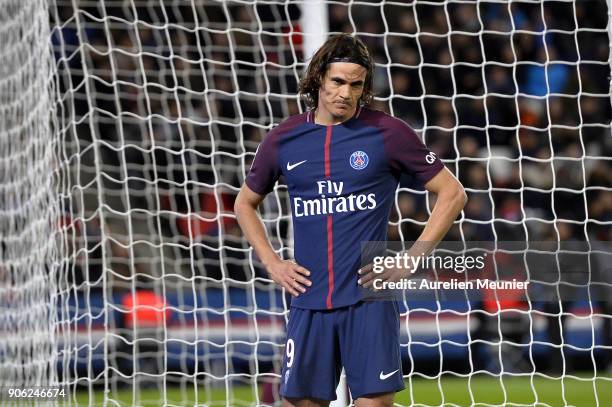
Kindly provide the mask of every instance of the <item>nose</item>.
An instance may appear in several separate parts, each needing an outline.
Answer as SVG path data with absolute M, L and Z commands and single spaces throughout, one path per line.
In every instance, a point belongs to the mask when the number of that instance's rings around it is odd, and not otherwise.
M 343 99 L 348 100 L 350 100 L 351 93 L 350 91 L 350 87 L 348 84 L 341 87 L 340 90 L 339 96 Z

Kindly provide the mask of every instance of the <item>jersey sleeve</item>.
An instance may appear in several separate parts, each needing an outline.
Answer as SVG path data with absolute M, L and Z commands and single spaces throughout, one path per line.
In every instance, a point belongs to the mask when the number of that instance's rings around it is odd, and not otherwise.
M 247 176 L 245 182 L 251 190 L 261 195 L 265 195 L 272 191 L 274 185 L 280 176 L 281 172 L 278 162 L 278 137 L 274 130 L 269 133 L 259 145 Z
M 392 171 L 399 173 L 407 173 L 415 177 L 420 183 L 424 185 L 436 175 L 445 167 L 436 154 L 429 150 L 410 127 L 401 120 L 395 119 L 389 129 L 385 141 L 385 147 Z

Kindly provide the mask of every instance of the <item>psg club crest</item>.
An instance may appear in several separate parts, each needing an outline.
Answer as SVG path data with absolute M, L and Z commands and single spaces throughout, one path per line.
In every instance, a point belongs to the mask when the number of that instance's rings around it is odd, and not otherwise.
M 361 170 L 367 167 L 367 166 L 369 162 L 369 158 L 367 154 L 365 152 L 361 151 L 355 151 L 350 157 L 349 161 L 352 168 L 356 170 Z

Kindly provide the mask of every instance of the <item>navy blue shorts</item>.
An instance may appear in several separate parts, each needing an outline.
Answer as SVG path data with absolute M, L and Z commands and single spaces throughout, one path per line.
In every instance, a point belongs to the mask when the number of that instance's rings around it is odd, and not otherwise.
M 335 400 L 342 366 L 345 370 L 350 391 L 353 399 L 372 394 L 401 391 L 404 387 L 401 364 L 399 341 L 399 313 L 397 304 L 393 301 L 371 301 L 331 310 L 311 310 L 291 307 L 287 329 L 287 340 L 282 371 L 280 394 L 286 398 L 316 398 L 326 400 Z

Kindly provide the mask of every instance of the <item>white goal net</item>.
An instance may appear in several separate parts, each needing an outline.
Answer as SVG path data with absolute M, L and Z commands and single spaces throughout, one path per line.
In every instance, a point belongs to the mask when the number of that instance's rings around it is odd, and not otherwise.
M 611 317 L 610 224 L 612 220 L 611 122 L 612 6 L 604 0 L 425 1 L 121 0 L 4 0 L 0 9 L 0 387 L 61 385 L 70 391 L 64 403 L 104 403 L 112 405 L 267 405 L 277 403 L 289 300 L 270 280 L 237 225 L 232 206 L 259 143 L 274 124 L 305 110 L 296 89 L 313 49 L 330 34 L 347 31 L 362 38 L 376 60 L 374 107 L 406 121 L 465 186 L 469 200 L 446 239 L 459 242 L 519 242 L 519 249 L 494 256 L 489 271 L 498 277 L 504 266 L 520 264 L 516 272 L 533 281 L 534 292 L 483 292 L 451 298 L 411 298 L 402 301 L 402 355 L 407 391 L 395 399 L 399 405 L 579 404 L 574 388 L 587 389 L 589 405 L 605 405 L 610 396 Z M 389 240 L 415 240 L 427 220 L 433 201 L 410 177 L 401 178 L 389 227 Z M 292 230 L 286 186 L 279 183 L 260 208 L 272 244 L 282 257 L 291 258 Z M 554 398 L 546 396 L 542 379 L 555 384 Z

